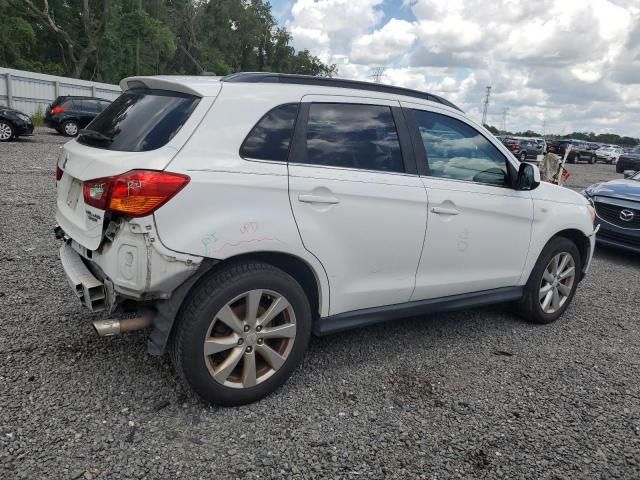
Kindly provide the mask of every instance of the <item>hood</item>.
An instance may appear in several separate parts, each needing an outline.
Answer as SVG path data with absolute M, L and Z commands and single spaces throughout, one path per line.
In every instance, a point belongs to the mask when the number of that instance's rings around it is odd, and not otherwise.
M 619 179 L 590 186 L 584 191 L 590 196 L 600 196 L 640 202 L 640 181 L 627 179 Z
M 9 113 L 27 115 L 23 112 L 12 108 L 1 106 L 0 107 L 0 112 L 3 113 Z
M 543 181 L 539 185 L 538 187 L 531 191 L 531 195 L 534 200 L 546 200 L 561 203 L 580 205 L 587 205 L 588 201 L 581 195 L 577 192 L 565 187 L 563 187 Z

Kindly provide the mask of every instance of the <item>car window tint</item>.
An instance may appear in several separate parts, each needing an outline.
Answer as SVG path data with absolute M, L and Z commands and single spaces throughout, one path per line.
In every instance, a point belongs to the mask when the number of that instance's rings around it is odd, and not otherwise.
M 83 102 L 84 110 L 88 112 L 95 113 L 99 112 L 98 106 L 98 102 L 95 100 L 84 99 Z
M 130 152 L 149 151 L 162 147 L 170 141 L 188 119 L 200 101 L 199 97 L 175 92 L 143 89 L 139 90 L 134 89 L 125 91 L 100 114 L 91 122 L 87 128 L 94 131 L 94 135 L 86 134 L 81 134 L 77 141 L 83 144 L 105 149 Z
M 445 115 L 419 110 L 412 110 L 427 154 L 428 167 L 430 176 L 484 183 L 492 185 L 503 186 L 507 185 L 508 173 L 505 157 L 488 140 L 472 127 L 463 122 Z
M 247 158 L 277 161 L 287 161 L 289 147 L 298 110 L 298 104 L 286 104 L 274 108 L 265 115 L 262 118 L 253 128 L 241 146 L 240 155 Z
M 390 107 L 361 104 L 328 104 L 314 103 L 310 105 L 306 136 L 307 161 L 312 164 L 394 172 L 403 172 L 404 168 L 398 136 Z

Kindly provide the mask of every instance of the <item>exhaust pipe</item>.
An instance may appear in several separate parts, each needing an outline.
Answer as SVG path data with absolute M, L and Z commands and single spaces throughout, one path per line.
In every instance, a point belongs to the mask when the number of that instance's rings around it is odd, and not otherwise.
M 99 336 L 104 337 L 119 335 L 119 334 L 132 331 L 144 329 L 152 325 L 153 319 L 153 311 L 146 311 L 141 316 L 132 318 L 116 319 L 97 320 L 93 322 L 93 326 Z

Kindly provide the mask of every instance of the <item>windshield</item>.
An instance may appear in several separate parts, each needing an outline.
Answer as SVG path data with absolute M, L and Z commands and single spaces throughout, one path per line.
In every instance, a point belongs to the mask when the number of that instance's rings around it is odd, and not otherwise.
M 165 145 L 172 139 L 189 117 L 199 102 L 199 97 L 174 92 L 143 89 L 145 90 L 129 90 L 123 93 L 89 124 L 86 129 L 82 130 L 77 142 L 93 147 L 111 150 L 137 152 L 154 150 Z

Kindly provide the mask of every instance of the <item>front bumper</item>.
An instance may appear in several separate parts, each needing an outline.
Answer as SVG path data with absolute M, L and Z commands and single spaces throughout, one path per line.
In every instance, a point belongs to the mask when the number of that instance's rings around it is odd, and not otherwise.
M 23 122 L 15 125 L 16 129 L 16 135 L 21 136 L 26 136 L 33 135 L 34 127 L 32 123 L 30 122 Z
M 596 241 L 600 244 L 623 249 L 637 253 L 640 253 L 640 230 L 628 229 L 620 228 L 610 223 L 597 218 L 596 223 L 600 225 L 600 229 L 596 237 Z

